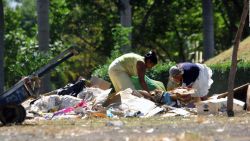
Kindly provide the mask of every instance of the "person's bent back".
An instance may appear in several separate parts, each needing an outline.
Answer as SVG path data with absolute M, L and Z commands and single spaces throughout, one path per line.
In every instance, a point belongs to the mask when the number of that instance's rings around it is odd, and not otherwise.
M 148 91 L 148 88 L 145 82 L 144 76 L 145 78 L 146 69 L 150 69 L 157 64 L 157 60 L 156 53 L 152 51 L 149 51 L 144 57 L 140 55 L 133 53 L 128 53 L 121 56 L 115 59 L 110 65 L 108 70 L 109 76 L 111 80 L 116 92 L 130 88 L 134 90 L 135 88 L 131 80 L 131 76 L 138 76 L 141 87 L 145 90 Z

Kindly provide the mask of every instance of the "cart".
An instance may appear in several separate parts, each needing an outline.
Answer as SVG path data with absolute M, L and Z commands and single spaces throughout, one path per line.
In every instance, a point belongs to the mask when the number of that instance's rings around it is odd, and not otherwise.
M 38 70 L 32 74 L 23 78 L 7 91 L 0 95 L 0 121 L 4 124 L 8 124 L 15 123 L 19 124 L 23 122 L 25 120 L 26 116 L 26 111 L 24 107 L 20 104 L 30 98 L 36 98 L 40 97 L 39 91 L 40 85 L 40 81 L 41 77 L 66 60 L 73 56 L 77 54 L 77 51 L 73 48 L 69 48 L 54 58 L 46 65 L 42 67 Z

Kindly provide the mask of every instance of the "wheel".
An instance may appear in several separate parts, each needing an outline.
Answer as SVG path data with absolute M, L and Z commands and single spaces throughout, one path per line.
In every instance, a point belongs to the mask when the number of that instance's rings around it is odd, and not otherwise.
M 16 123 L 21 123 L 25 120 L 26 116 L 26 112 L 25 108 L 21 105 L 17 105 L 18 110 L 20 114 L 19 119 L 18 117 L 18 122 Z
M 21 123 L 25 120 L 26 116 L 26 112 L 23 106 L 22 105 L 18 105 L 10 104 L 12 105 L 7 105 L 0 107 L 0 120 L 5 126 L 5 124 L 18 123 L 20 124 Z

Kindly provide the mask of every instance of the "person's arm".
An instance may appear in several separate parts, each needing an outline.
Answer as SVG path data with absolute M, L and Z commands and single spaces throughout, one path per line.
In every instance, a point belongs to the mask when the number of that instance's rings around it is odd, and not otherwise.
M 178 93 L 174 93 L 170 91 L 169 93 L 171 94 L 170 97 L 174 100 L 178 100 L 186 103 L 190 101 L 191 101 L 191 95 L 183 95 Z
M 142 96 L 143 94 L 143 97 L 150 100 L 155 102 L 150 93 L 144 90 L 137 90 Z
M 145 81 L 146 66 L 145 66 L 144 62 L 140 61 L 138 61 L 137 64 L 137 71 L 140 84 L 143 90 L 147 91 L 148 93 L 149 91 L 149 90 Z

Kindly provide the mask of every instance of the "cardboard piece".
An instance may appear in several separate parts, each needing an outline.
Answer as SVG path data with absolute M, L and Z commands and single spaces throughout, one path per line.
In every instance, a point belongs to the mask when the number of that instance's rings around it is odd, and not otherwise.
M 143 114 L 141 115 L 146 115 L 152 110 L 157 107 L 154 102 L 151 101 L 144 98 L 140 98 L 136 96 L 132 95 L 133 90 L 129 88 L 127 89 L 123 90 L 125 91 L 120 91 L 119 93 L 121 97 L 121 104 L 126 105 L 123 110 L 138 111 L 139 111 Z
M 90 80 L 91 84 L 92 87 L 96 87 L 104 90 L 109 89 L 111 85 L 111 83 L 104 80 L 95 76 L 92 76 Z
M 202 101 L 198 103 L 196 103 L 197 111 L 198 116 L 200 114 L 218 114 L 220 112 L 226 112 L 227 110 L 227 98 L 223 98 L 219 99 L 213 98 L 215 99 L 211 99 L 204 101 Z M 233 99 L 233 110 L 237 112 L 243 111 L 243 108 L 245 104 L 245 102 L 235 99 Z
M 165 110 L 163 109 L 165 108 L 159 107 L 158 106 L 148 112 L 145 116 L 142 117 L 151 117 Z

